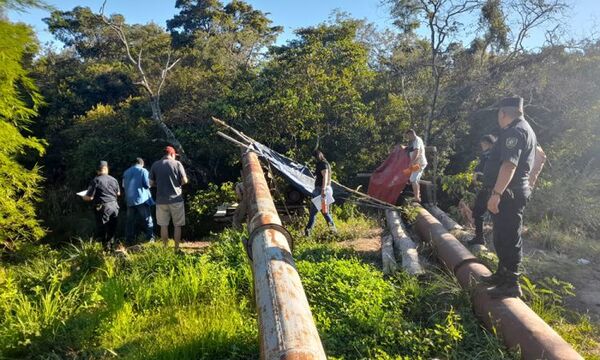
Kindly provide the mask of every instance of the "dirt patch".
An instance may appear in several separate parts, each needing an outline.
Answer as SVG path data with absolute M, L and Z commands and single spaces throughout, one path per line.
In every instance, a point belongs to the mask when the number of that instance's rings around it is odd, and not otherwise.
M 569 282 L 575 286 L 575 297 L 566 299 L 566 305 L 577 312 L 589 314 L 593 321 L 600 323 L 600 268 L 599 264 L 592 262 L 586 264 L 578 263 L 578 259 L 572 258 L 565 254 L 560 254 L 556 252 L 537 248 L 535 243 L 531 243 L 526 246 L 524 260 L 527 273 L 535 279 L 542 279 L 548 277 L 554 277 L 560 280 Z
M 340 246 L 354 250 L 365 262 L 370 263 L 380 268 L 382 267 L 381 250 L 381 241 L 382 229 L 373 229 L 361 237 L 357 239 L 340 242 Z
M 187 242 L 182 242 L 180 245 L 180 249 L 183 251 L 191 253 L 204 251 L 207 247 L 211 245 L 211 242 L 207 241 L 189 241 Z

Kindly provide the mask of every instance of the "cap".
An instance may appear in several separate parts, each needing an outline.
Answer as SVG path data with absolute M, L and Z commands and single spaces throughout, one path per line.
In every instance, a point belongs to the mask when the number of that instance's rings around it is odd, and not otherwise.
M 166 146 L 164 150 L 167 155 L 175 155 L 177 154 L 175 148 L 174 148 L 171 146 Z
M 103 160 L 104 161 L 100 161 L 98 167 L 98 169 L 105 168 L 103 167 L 108 167 L 108 162 Z
M 498 104 L 498 108 L 505 107 L 515 107 L 521 109 L 523 106 L 523 98 L 521 97 L 516 96 L 514 97 L 508 97 L 501 100 Z

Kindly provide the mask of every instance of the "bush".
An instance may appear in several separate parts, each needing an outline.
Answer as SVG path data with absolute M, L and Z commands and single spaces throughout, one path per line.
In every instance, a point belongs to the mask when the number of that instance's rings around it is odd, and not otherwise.
M 39 187 L 42 181 L 40 167 L 36 164 L 37 158 L 45 153 L 45 142 L 30 135 L 28 127 L 35 116 L 43 100 L 23 64 L 27 58 L 33 54 L 37 48 L 32 29 L 22 24 L 14 24 L 2 18 L 0 22 L 0 58 L 2 62 L 0 69 L 0 138 L 2 142 L 0 149 L 0 252 L 6 249 L 14 250 L 17 242 L 39 240 L 45 232 L 37 219 L 35 206 L 39 199 L 40 192 Z M 26 164 L 27 155 L 32 156 L 31 164 Z M 3 12 L 4 4 L 0 3 L 0 12 Z
M 213 216 L 216 211 L 218 206 L 224 203 L 232 203 L 236 202 L 235 185 L 233 182 L 226 182 L 219 185 L 210 183 L 207 189 L 200 190 L 194 194 L 189 196 L 186 204 L 187 208 L 186 231 L 195 236 L 200 236 L 207 235 L 211 230 L 215 230 L 216 225 L 213 220 Z

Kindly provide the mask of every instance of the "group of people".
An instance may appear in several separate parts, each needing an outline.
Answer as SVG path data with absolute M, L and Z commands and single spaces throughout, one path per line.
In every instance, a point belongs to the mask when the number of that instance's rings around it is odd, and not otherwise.
M 179 248 L 182 228 L 185 224 L 185 212 L 182 188 L 188 181 L 183 165 L 176 158 L 177 154 L 175 149 L 171 146 L 167 146 L 164 150 L 164 157 L 153 163 L 149 171 L 144 168 L 144 159 L 136 158 L 132 166 L 124 172 L 122 182 L 120 186 L 117 180 L 109 174 L 109 167 L 107 161 L 100 161 L 97 171 L 97 175 L 91 182 L 83 198 L 86 201 L 92 201 L 96 224 L 96 237 L 101 240 L 106 249 L 110 249 L 114 246 L 119 212 L 118 198 L 121 194 L 121 186 L 125 194 L 125 201 L 127 205 L 126 228 L 126 242 L 130 244 L 134 242 L 138 228 L 137 224 L 141 222 L 146 239 L 150 241 L 154 241 L 154 223 L 152 215 L 152 206 L 156 205 L 156 221 L 160 228 L 161 239 L 166 246 L 169 233 L 169 225 L 172 221 L 174 228 L 175 251 Z M 156 187 L 156 201 L 152 197 L 150 187 Z
M 491 214 L 493 222 L 493 243 L 499 259 L 498 269 L 490 276 L 479 279 L 489 286 L 488 291 L 491 297 L 520 296 L 519 269 L 522 259 L 522 240 L 521 236 L 524 210 L 545 160 L 545 154 L 538 144 L 534 131 L 524 118 L 523 99 L 518 96 L 502 99 L 498 105 L 497 120 L 500 130 L 498 138 L 491 135 L 484 136 L 480 143 L 482 152 L 475 176 L 482 184 L 476 197 L 473 213 L 475 228 L 475 237 L 469 241 L 469 245 L 484 244 L 483 219 L 486 212 Z M 164 157 L 154 163 L 149 171 L 144 168 L 144 161 L 140 158 L 124 173 L 122 183 L 128 208 L 126 232 L 128 243 L 134 240 L 137 220 L 142 220 L 144 232 L 148 240 L 153 240 L 154 233 L 151 207 L 154 203 L 149 189 L 156 186 L 156 220 L 161 229 L 161 237 L 166 246 L 168 235 L 168 227 L 172 219 L 174 226 L 175 249 L 178 249 L 181 236 L 181 228 L 186 224 L 182 188 L 188 181 L 183 165 L 175 159 L 177 154 L 173 147 L 167 145 Z M 93 202 L 97 227 L 97 236 L 108 246 L 113 245 L 119 209 L 117 201 L 121 188 L 116 180 L 108 174 L 108 165 L 106 161 L 101 161 L 98 168 L 98 174 L 91 183 L 83 199 Z M 313 155 L 316 161 L 316 174 L 308 221 L 304 233 L 309 236 L 313 229 L 317 214 L 321 212 L 332 231 L 336 231 L 334 221 L 328 209 L 329 202 L 333 201 L 331 184 L 332 178 L 331 166 L 321 151 L 315 150 Z M 427 164 L 424 142 L 411 128 L 405 134 L 410 143 L 407 149 L 410 160 L 410 180 L 416 202 L 421 202 L 419 181 Z M 243 203 L 233 220 L 238 227 L 245 216 Z M 243 185 L 239 183 L 235 191 L 241 201 L 243 197 Z M 316 199 L 322 201 L 320 209 Z

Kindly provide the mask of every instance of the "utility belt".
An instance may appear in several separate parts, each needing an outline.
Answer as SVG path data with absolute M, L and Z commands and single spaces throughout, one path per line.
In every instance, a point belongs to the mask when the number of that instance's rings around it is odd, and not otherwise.
M 517 195 L 521 195 L 526 198 L 527 196 L 527 188 L 509 188 L 511 187 L 507 188 L 506 189 L 502 195 L 502 197 L 506 197 L 510 199 L 515 199 L 516 194 Z M 489 194 L 493 193 L 493 186 L 485 186 L 481 189 Z

